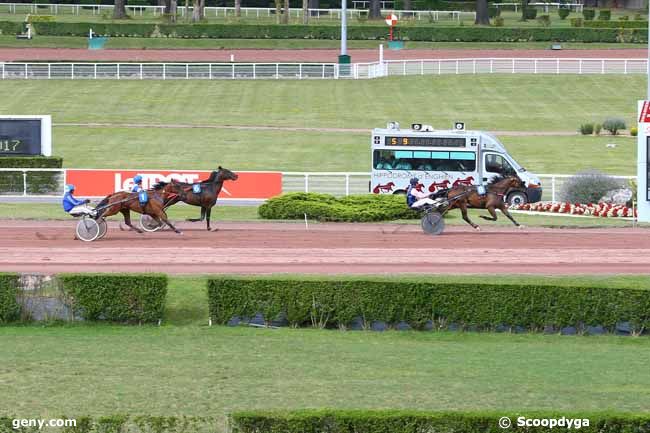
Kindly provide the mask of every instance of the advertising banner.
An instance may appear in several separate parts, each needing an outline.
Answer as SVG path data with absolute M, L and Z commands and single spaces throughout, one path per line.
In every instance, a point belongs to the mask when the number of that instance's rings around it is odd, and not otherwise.
M 189 183 L 195 183 L 207 179 L 211 172 L 205 171 L 179 170 L 175 171 L 159 170 L 127 170 L 67 169 L 65 183 L 75 185 L 75 195 L 89 197 L 102 197 L 118 191 L 130 191 L 134 184 L 132 179 L 139 174 L 143 179 L 143 188 L 148 189 L 158 182 L 176 180 Z M 267 199 L 282 193 L 282 172 L 237 172 L 238 181 L 225 181 L 219 199 Z

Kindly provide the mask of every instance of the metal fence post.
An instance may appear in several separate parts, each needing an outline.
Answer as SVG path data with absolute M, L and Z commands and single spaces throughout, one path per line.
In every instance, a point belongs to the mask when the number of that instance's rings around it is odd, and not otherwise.
M 186 79 L 189 79 L 189 64 L 187 64 L 185 65 L 186 73 Z
M 603 58 L 601 61 L 601 74 L 605 74 L 605 61 Z
M 305 193 L 307 193 L 309 189 L 309 174 L 305 173 L 304 178 Z
M 23 170 L 23 188 L 24 188 L 23 192 L 23 196 L 27 196 L 27 171 L 25 170 Z
M 490 59 L 490 72 L 492 75 L 493 71 L 493 66 L 494 60 L 492 59 Z
M 344 195 L 348 196 L 350 195 L 349 191 L 350 183 L 350 176 L 347 172 L 345 176 L 346 184 L 345 182 L 346 194 Z
M 534 74 L 537 74 L 538 72 L 538 61 L 536 58 L 534 61 Z
M 143 65 L 144 64 L 140 63 L 140 78 L 142 81 L 143 77 Z
M 558 59 L 560 58 L 556 59 L 556 73 L 559 74 L 560 72 L 560 59 Z
M 581 59 L 579 59 L 579 72 L 580 76 L 582 74 L 583 64 L 583 60 Z
M 515 71 L 515 60 L 513 57 L 512 62 L 512 72 L 514 75 Z
M 555 176 L 552 176 L 551 180 L 552 188 L 552 201 L 555 202 L 556 194 L 556 180 Z
M 117 63 L 117 78 L 119 81 L 120 77 L 120 65 L 121 64 Z
M 456 60 L 455 65 L 455 74 L 459 74 L 459 60 Z

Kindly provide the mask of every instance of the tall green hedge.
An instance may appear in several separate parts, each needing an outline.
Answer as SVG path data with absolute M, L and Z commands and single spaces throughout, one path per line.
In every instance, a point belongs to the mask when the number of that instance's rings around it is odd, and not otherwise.
M 94 321 L 101 320 L 132 323 L 136 322 L 156 322 L 163 317 L 167 287 L 167 276 L 163 274 L 63 274 L 58 276 L 63 291 L 68 298 L 75 313 L 80 315 L 86 320 Z
M 404 195 L 376 194 L 355 195 L 346 197 L 338 198 L 328 194 L 310 193 L 288 193 L 270 199 L 258 208 L 259 216 L 266 219 L 275 219 L 302 220 L 306 214 L 307 218 L 322 221 L 353 222 L 386 221 L 401 219 L 419 218 L 420 214 L 416 211 L 409 209 L 406 205 Z
M 436 284 L 434 276 L 431 283 L 379 280 L 343 279 L 339 280 L 319 279 L 215 278 L 208 281 L 208 295 L 210 318 L 217 323 L 225 324 L 234 316 L 251 317 L 260 311 L 269 322 L 283 312 L 290 324 L 296 326 L 320 323 L 320 326 L 347 326 L 356 317 L 362 317 L 366 324 L 376 321 L 391 323 L 407 322 L 412 328 L 421 329 L 431 322 L 436 326 L 453 323 L 464 327 L 490 330 L 502 326 L 522 326 L 534 331 L 541 331 L 546 325 L 558 328 L 569 326 L 600 326 L 613 330 L 618 322 L 629 322 L 635 331 L 647 329 L 650 324 L 650 290 L 639 290 L 578 287 L 562 287 L 527 284 L 510 285 L 494 283 L 488 284 L 465 283 L 451 284 Z
M 27 172 L 27 192 L 31 194 L 58 194 L 62 192 L 63 176 L 61 172 Z M 62 158 L 58 157 L 0 157 L 0 168 L 62 168 Z M 0 193 L 22 194 L 24 187 L 24 176 L 22 171 L 5 171 L 0 173 Z
M 16 298 L 19 290 L 19 277 L 17 274 L 9 273 L 0 273 L 0 324 L 11 322 L 19 319 L 20 315 L 20 306 L 18 303 Z
M 584 27 L 593 28 L 633 28 L 646 29 L 647 31 L 648 25 L 648 21 L 609 21 L 599 20 L 597 21 L 587 21 L 584 23 Z
M 125 24 L 107 23 L 81 23 L 43 22 L 34 24 L 37 34 L 55 36 L 86 36 L 91 27 L 96 34 L 107 36 L 197 38 L 262 39 L 340 39 L 340 30 L 337 26 L 321 25 L 260 25 L 238 24 L 178 24 L 174 25 L 129 23 Z M 420 41 L 483 42 L 553 41 L 560 42 L 623 42 L 642 43 L 647 41 L 647 33 L 642 29 L 596 28 L 519 28 L 462 26 L 452 27 L 419 26 L 400 28 L 400 33 L 404 40 Z M 348 31 L 348 38 L 352 40 L 379 40 L 387 38 L 386 26 L 349 26 Z
M 323 410 L 305 410 L 289 412 L 265 412 L 259 411 L 237 412 L 230 416 L 232 433 L 405 433 L 440 432 L 451 433 L 528 432 L 553 432 L 578 431 L 586 433 L 610 433 L 633 432 L 644 433 L 650 431 L 650 416 L 646 414 L 641 415 L 621 414 L 577 414 L 550 412 L 532 412 L 518 413 L 512 412 L 492 413 L 468 412 L 450 413 L 433 413 L 409 411 L 345 411 Z M 522 416 L 528 419 L 560 419 L 571 420 L 573 428 L 518 427 L 518 420 Z M 506 415 L 512 423 L 512 428 L 504 429 L 499 428 L 499 420 Z M 581 427 L 574 429 L 579 421 Z
M 0 34 L 7 35 L 16 35 L 22 33 L 23 27 L 23 22 L 4 21 L 0 21 Z

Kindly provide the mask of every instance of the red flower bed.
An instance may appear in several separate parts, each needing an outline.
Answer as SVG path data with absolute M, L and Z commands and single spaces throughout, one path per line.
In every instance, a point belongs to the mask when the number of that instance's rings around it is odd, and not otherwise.
M 633 217 L 633 211 L 632 209 L 623 205 L 615 205 L 603 203 L 593 204 L 592 203 L 586 204 L 563 202 L 565 203 L 543 202 L 536 203 L 528 203 L 520 205 L 515 205 L 509 208 L 515 210 L 519 210 L 539 212 L 560 213 L 575 215 L 581 215 L 599 217 Z M 634 216 L 637 216 L 635 208 Z

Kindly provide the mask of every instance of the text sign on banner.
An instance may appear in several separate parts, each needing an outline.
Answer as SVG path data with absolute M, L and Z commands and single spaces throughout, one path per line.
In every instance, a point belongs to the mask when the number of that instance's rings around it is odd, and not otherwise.
M 156 182 L 176 180 L 183 182 L 193 183 L 205 180 L 209 177 L 211 171 L 166 171 L 144 170 L 84 170 L 68 169 L 66 173 L 65 183 L 75 185 L 75 196 L 103 197 L 118 191 L 131 190 L 134 184 L 132 179 L 138 174 L 142 176 L 144 189 L 150 189 Z M 238 181 L 225 181 L 219 198 L 250 199 L 267 199 L 282 193 L 282 174 L 278 172 L 238 172 Z

